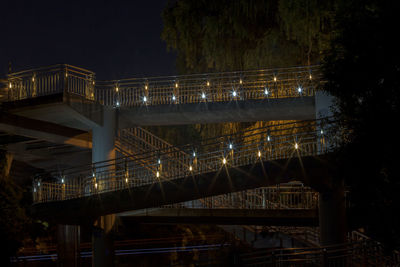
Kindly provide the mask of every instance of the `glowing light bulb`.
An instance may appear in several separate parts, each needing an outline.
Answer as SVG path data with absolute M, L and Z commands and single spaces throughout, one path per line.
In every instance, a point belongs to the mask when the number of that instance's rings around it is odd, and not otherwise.
M 145 85 L 145 90 L 149 89 L 148 88 L 148 85 Z
M 92 84 L 95 85 L 95 81 L 93 81 Z
M 310 81 L 312 79 L 312 75 L 310 73 L 309 77 Z
M 94 97 L 94 93 L 91 93 L 91 97 Z
M 9 86 L 10 90 L 12 87 L 12 83 L 10 81 Z
M 229 144 L 229 149 L 233 150 L 231 149 L 233 149 L 233 145 L 231 144 Z
M 237 92 L 235 91 L 232 92 L 233 97 L 236 97 L 237 96 Z
M 93 171 L 92 176 L 95 177 L 95 173 Z
M 161 160 L 159 158 L 158 160 L 158 164 L 161 164 Z
M 196 157 L 196 152 L 193 152 L 193 157 Z
M 172 97 L 173 102 L 174 101 L 176 100 L 176 96 L 174 94 Z
M 178 88 L 178 83 L 175 83 L 175 88 Z
M 32 82 L 35 82 L 35 77 L 32 77 Z
M 126 183 L 128 183 L 128 178 L 125 179 Z
M 61 181 L 62 184 L 64 184 L 64 178 L 62 178 Z
M 269 134 L 267 137 L 267 141 L 269 142 L 271 140 Z
M 269 94 L 269 92 L 267 87 L 265 87 L 264 93 L 267 97 Z
M 120 102 L 118 100 L 116 103 L 117 108 L 118 107 L 120 106 Z
M 38 187 L 40 187 L 40 182 L 37 183 Z
M 117 93 L 119 91 L 119 87 L 117 87 L 115 89 Z
M 193 169 L 191 165 L 189 167 L 189 171 L 192 171 Z
M 207 86 L 210 86 L 210 82 L 208 80 L 207 82 Z
M 160 174 L 158 170 L 156 173 L 156 177 L 159 178 Z
M 144 103 L 145 102 L 147 102 L 147 97 L 145 95 L 143 98 Z
M 297 90 L 298 90 L 299 94 L 300 93 L 302 92 L 302 88 L 299 86 Z
M 297 141 L 294 146 L 296 150 L 299 148 Z
M 205 93 L 203 92 L 201 95 L 202 99 L 205 99 L 206 97 Z
M 98 185 L 99 184 L 95 183 L 95 189 L 97 189 Z
M 324 132 L 321 128 L 320 134 L 321 133 L 322 136 L 324 134 Z
M 227 163 L 225 162 L 227 162 L 225 158 L 223 158 L 222 163 L 225 164 Z
M 258 151 L 258 157 L 261 157 L 261 151 Z
M 274 81 L 275 83 L 277 81 L 277 77 L 275 75 L 273 79 Z
M 68 77 L 68 73 L 65 73 L 65 77 L 67 78 Z
M 241 78 L 239 82 L 241 85 L 243 82 Z

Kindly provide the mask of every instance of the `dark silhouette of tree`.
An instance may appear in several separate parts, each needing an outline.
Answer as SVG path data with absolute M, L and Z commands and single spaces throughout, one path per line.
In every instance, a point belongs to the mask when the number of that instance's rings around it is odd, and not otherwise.
M 400 225 L 400 219 L 397 213 L 400 209 L 400 180 L 399 157 L 400 145 L 398 138 L 397 124 L 400 113 L 400 55 L 397 38 L 392 30 L 398 23 L 399 8 L 392 1 L 382 1 L 354 0 L 341 2 L 335 17 L 336 34 L 324 63 L 324 73 L 327 80 L 326 89 L 329 93 L 336 97 L 337 108 L 334 113 L 339 125 L 335 132 L 340 133 L 342 142 L 338 160 L 338 167 L 347 184 L 351 186 L 351 200 L 355 208 L 352 218 L 357 220 L 358 224 L 366 229 L 368 234 L 384 242 L 391 247 L 399 245 Z

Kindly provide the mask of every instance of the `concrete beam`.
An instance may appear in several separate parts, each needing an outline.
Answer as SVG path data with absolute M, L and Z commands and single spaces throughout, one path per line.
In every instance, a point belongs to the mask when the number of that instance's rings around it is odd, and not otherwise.
M 274 161 L 267 161 L 259 164 L 227 169 L 223 168 L 219 171 L 196 176 L 177 179 L 172 182 L 169 181 L 111 192 L 68 200 L 43 203 L 38 203 L 32 206 L 32 212 L 39 216 L 55 221 L 74 224 L 95 219 L 103 215 L 153 207 L 182 202 L 249 189 L 266 186 L 270 186 L 295 180 L 299 180 L 319 191 L 329 188 L 330 178 L 335 170 L 324 158 L 308 157 L 302 157 L 301 159 L 297 158 Z
M 25 117 L 8 113 L 0 113 L 0 129 L 8 133 L 29 137 L 54 143 L 58 143 L 71 145 L 84 148 L 92 148 L 91 134 L 84 131 L 68 127 L 45 121 Z
M 296 98 L 286 98 L 258 100 L 233 101 L 227 102 L 214 102 L 193 104 L 144 106 L 140 107 L 123 107 L 119 109 L 119 128 L 128 128 L 133 126 L 170 125 L 176 125 L 206 123 L 237 122 L 270 121 L 273 120 L 304 120 L 315 119 L 315 97 L 298 97 Z
M 318 215 L 317 210 L 305 209 L 281 210 L 253 209 L 226 209 L 218 208 L 212 209 L 190 208 L 161 208 L 142 211 L 144 212 L 131 215 L 128 213 L 117 214 L 123 223 L 180 223 L 203 224 L 241 225 L 263 225 L 286 226 L 318 226 Z

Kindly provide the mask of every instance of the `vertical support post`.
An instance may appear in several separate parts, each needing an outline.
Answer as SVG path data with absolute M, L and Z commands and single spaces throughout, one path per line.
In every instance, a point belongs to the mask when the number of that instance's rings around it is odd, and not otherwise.
M 117 115 L 116 110 L 112 108 L 104 107 L 103 112 L 103 125 L 93 128 L 92 137 L 92 163 L 97 162 L 115 159 L 115 140 Z M 114 266 L 114 252 L 112 232 L 115 221 L 115 214 L 110 214 L 112 215 L 101 216 L 94 225 L 92 235 L 92 265 L 97 267 L 108 266 Z M 112 173 L 114 170 L 114 165 L 105 163 L 105 166 L 96 166 L 96 168 L 100 168 L 102 172 L 107 172 L 110 174 L 99 178 L 99 185 L 98 189 L 101 193 L 101 189 L 107 189 L 100 186 L 111 186 L 113 177 L 112 178 Z M 101 183 L 100 179 L 109 179 L 108 183 Z
M 341 181 L 331 186 L 333 187 L 330 191 L 320 192 L 319 203 L 319 220 L 320 228 L 321 246 L 327 246 L 337 244 L 341 244 L 346 242 L 346 231 L 347 233 L 345 202 L 344 186 L 343 181 Z
M 57 225 L 57 239 L 58 267 L 75 267 L 79 266 L 80 254 L 79 248 L 80 246 L 80 226 L 76 225 Z

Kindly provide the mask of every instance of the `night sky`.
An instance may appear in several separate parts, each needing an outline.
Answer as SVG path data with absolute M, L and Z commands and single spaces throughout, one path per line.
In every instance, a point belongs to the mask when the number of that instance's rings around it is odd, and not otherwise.
M 1 32 L 0 53 L 0 77 L 4 77 L 8 69 L 8 62 L 12 63 L 13 70 L 19 70 L 61 63 L 65 63 L 82 67 L 94 71 L 99 80 L 133 77 L 176 74 L 175 61 L 175 53 L 167 52 L 166 43 L 159 38 L 162 30 L 162 22 L 161 13 L 168 0 L 134 1 L 24 1 L 14 0 L 1 2 L 0 8 L 2 11 L 0 17 Z

